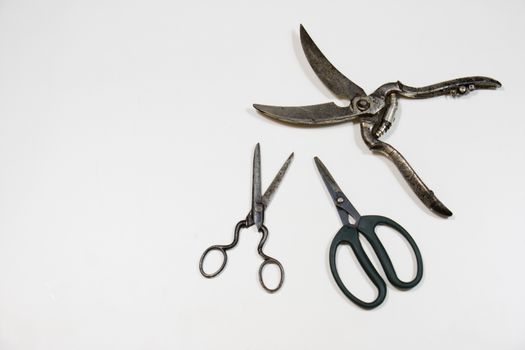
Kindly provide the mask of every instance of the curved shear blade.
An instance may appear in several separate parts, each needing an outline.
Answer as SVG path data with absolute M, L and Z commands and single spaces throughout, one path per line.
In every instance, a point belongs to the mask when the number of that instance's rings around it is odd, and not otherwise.
M 322 104 L 296 107 L 286 107 L 255 104 L 252 106 L 270 118 L 283 122 L 301 125 L 324 125 L 341 123 L 353 120 L 355 117 L 351 112 L 349 107 L 340 107 L 333 103 Z
M 319 49 L 306 31 L 302 25 L 300 25 L 300 34 L 302 47 L 309 63 L 321 81 L 337 96 L 341 98 L 345 98 L 351 100 L 357 96 L 366 96 L 365 91 L 360 87 L 351 81 L 334 67 Z

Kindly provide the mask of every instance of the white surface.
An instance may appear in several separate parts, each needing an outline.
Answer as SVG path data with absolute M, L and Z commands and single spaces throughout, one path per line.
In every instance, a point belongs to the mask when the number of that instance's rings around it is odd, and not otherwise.
M 0 1 L 0 349 L 422 349 L 525 349 L 524 252 L 524 178 L 523 133 L 525 1 L 443 1 L 425 4 L 419 1 L 333 2 L 232 1 L 198 2 L 155 1 Z M 343 72 L 369 92 L 385 82 L 399 80 L 410 85 L 421 86 L 461 76 L 486 75 L 502 81 L 504 88 L 497 91 L 479 91 L 461 99 L 445 98 L 400 102 L 396 125 L 386 139 L 400 150 L 442 201 L 454 211 L 454 217 L 444 220 L 425 210 L 387 159 L 371 154 L 363 144 L 356 125 L 349 124 L 315 129 L 295 128 L 273 122 L 253 112 L 252 103 L 301 105 L 333 101 L 333 96 L 316 77 L 302 54 L 297 31 L 302 22 L 325 54 Z M 311 157 L 319 155 L 361 213 L 387 215 L 407 227 L 418 243 L 424 258 L 425 276 L 415 290 L 400 292 L 389 286 L 387 301 L 375 311 L 363 311 L 342 297 L 328 271 L 328 246 L 341 224 Z M 271 232 L 266 251 L 282 261 L 287 276 L 282 291 L 270 296 L 259 287 L 256 274 L 260 261 L 255 250 L 259 237 L 255 230 L 244 231 L 239 246 L 230 252 L 228 267 L 214 280 L 203 279 L 196 266 L 200 255 L 208 245 L 230 241 L 234 225 L 249 211 L 252 151 L 257 141 L 261 141 L 263 182 L 266 187 L 288 154 L 295 150 L 296 158 L 267 212 L 266 223 Z M 384 238 L 401 275 L 410 276 L 413 266 L 403 243 Z M 358 294 L 371 298 L 373 291 L 347 256 L 348 279 Z

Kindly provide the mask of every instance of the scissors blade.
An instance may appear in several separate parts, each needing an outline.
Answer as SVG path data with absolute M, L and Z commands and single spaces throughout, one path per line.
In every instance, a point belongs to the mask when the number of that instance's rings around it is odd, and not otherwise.
M 320 159 L 318 157 L 314 157 L 315 162 L 318 169 L 326 186 L 328 189 L 334 201 L 336 201 L 337 197 L 339 193 L 342 193 L 342 191 L 334 179 Z
M 309 63 L 316 74 L 323 83 L 337 96 L 341 98 L 346 98 L 350 100 L 357 96 L 367 96 L 363 89 L 351 81 L 333 66 L 319 49 L 302 25 L 300 25 L 300 34 L 302 47 Z
M 262 201 L 261 176 L 261 164 L 260 149 L 260 145 L 258 142 L 255 148 L 253 162 L 252 185 L 252 206 L 251 213 L 254 223 L 259 230 L 263 223 L 263 211 L 264 209 Z
M 276 190 L 279 186 L 294 156 L 294 152 L 293 154 L 292 152 L 280 169 L 265 192 L 262 198 L 262 203 L 266 209 L 272 197 Z
M 317 167 L 326 186 L 333 200 L 335 205 L 338 209 L 338 212 L 343 223 L 345 224 L 349 224 L 348 215 L 352 216 L 356 221 L 359 219 L 360 215 L 355 208 L 344 194 L 328 170 L 322 162 L 318 157 L 314 157 L 315 162 Z M 345 213 L 344 215 L 339 209 L 342 209 Z
M 283 122 L 301 125 L 325 125 L 341 123 L 350 121 L 356 118 L 351 112 L 349 107 L 341 107 L 331 102 L 329 103 L 305 106 L 290 107 L 274 106 L 255 104 L 252 106 L 270 118 Z

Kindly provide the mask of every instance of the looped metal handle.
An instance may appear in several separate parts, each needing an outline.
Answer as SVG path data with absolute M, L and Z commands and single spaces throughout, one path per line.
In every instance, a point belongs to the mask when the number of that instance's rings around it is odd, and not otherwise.
M 212 278 L 216 276 L 222 272 L 226 265 L 227 261 L 227 255 L 226 251 L 236 246 L 238 242 L 239 238 L 239 234 L 241 229 L 246 227 L 246 220 L 242 220 L 237 223 L 234 232 L 234 236 L 233 240 L 230 244 L 224 245 L 214 245 L 206 249 L 201 256 L 199 263 L 199 268 L 200 272 L 204 277 L 208 278 Z M 206 273 L 203 267 L 204 261 L 208 253 L 215 250 L 221 252 L 223 256 L 223 261 L 221 265 L 218 270 L 213 273 Z
M 205 250 L 200 259 L 199 264 L 199 269 L 202 275 L 207 278 L 212 278 L 216 276 L 220 273 L 222 272 L 226 265 L 227 261 L 227 256 L 225 246 L 220 245 L 216 245 L 210 247 Z M 208 253 L 212 252 L 210 251 L 218 251 L 222 253 L 223 257 L 223 261 L 221 265 L 218 270 L 212 273 L 207 273 L 205 272 L 203 267 L 204 261 Z
M 384 300 L 386 296 L 386 285 L 381 277 L 366 254 L 359 240 L 357 229 L 352 226 L 344 225 L 339 231 L 334 238 L 330 247 L 329 258 L 330 268 L 336 283 L 344 294 L 353 302 L 357 305 L 365 309 L 372 309 L 380 305 Z M 350 245 L 351 248 L 363 269 L 378 291 L 378 295 L 373 301 L 369 302 L 364 301 L 352 294 L 345 285 L 340 277 L 336 263 L 336 258 L 337 248 L 341 245 Z
M 258 253 L 264 260 L 259 269 L 259 280 L 261 285 L 267 292 L 272 293 L 276 292 L 281 288 L 284 281 L 284 270 L 282 264 L 278 260 L 267 255 L 263 251 L 263 249 L 269 234 L 268 229 L 263 224 L 259 230 L 258 230 L 262 235 L 261 239 L 258 246 Z M 270 264 L 277 265 L 280 271 L 280 279 L 278 285 L 274 288 L 270 288 L 265 285 L 262 274 L 264 267 Z
M 273 258 L 269 257 L 269 258 L 265 259 L 261 265 L 260 264 L 259 273 L 259 281 L 261 285 L 267 292 L 272 293 L 276 292 L 277 291 L 281 288 L 284 281 L 284 270 L 282 264 L 277 260 Z M 265 283 L 263 278 L 263 274 L 262 274 L 265 266 L 271 264 L 275 265 L 279 268 L 280 272 L 280 277 L 279 282 L 277 286 L 273 288 L 269 288 Z
M 199 263 L 199 270 L 202 275 L 207 278 L 213 278 L 223 271 L 227 263 L 228 258 L 226 251 L 236 246 L 238 242 L 241 229 L 248 227 L 247 220 L 242 220 L 235 226 L 234 237 L 232 243 L 225 245 L 214 245 L 206 249 L 201 256 Z M 263 252 L 263 248 L 268 236 L 268 230 L 263 224 L 259 230 L 262 235 L 257 249 L 259 255 L 264 259 L 259 269 L 259 280 L 261 285 L 267 292 L 272 293 L 277 291 L 281 288 L 284 281 L 284 270 L 282 265 L 278 260 L 267 255 Z M 280 279 L 278 285 L 274 288 L 269 288 L 264 282 L 262 273 L 265 265 L 275 264 L 280 269 Z M 206 256 L 212 251 L 219 251 L 223 256 L 223 261 L 218 270 L 212 273 L 206 273 L 203 267 Z

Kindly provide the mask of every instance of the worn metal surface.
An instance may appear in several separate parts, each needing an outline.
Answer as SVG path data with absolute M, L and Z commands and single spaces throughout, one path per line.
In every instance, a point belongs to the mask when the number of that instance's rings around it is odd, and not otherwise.
M 293 158 L 294 154 L 290 155 L 280 169 L 263 195 L 261 195 L 261 166 L 260 145 L 257 143 L 254 153 L 252 173 L 252 192 L 251 209 L 245 219 L 238 222 L 235 228 L 232 242 L 225 245 L 215 245 L 211 246 L 204 251 L 199 261 L 199 269 L 202 275 L 207 278 L 211 278 L 216 276 L 222 272 L 226 265 L 227 261 L 227 251 L 235 247 L 238 242 L 241 230 L 255 225 L 261 235 L 257 250 L 263 261 L 260 266 L 259 271 L 259 280 L 262 287 L 268 292 L 273 293 L 280 289 L 284 281 L 284 270 L 281 263 L 276 259 L 271 257 L 264 253 L 263 249 L 269 233 L 268 229 L 264 224 L 264 213 L 273 195 L 279 186 Z M 206 273 L 203 266 L 205 258 L 212 251 L 219 251 L 223 257 L 222 265 L 214 273 Z M 266 285 L 263 278 L 263 271 L 264 267 L 271 264 L 275 265 L 279 268 L 280 274 L 280 279 L 276 287 L 271 288 Z
M 302 26 L 300 30 L 302 47 L 310 65 L 320 79 L 336 96 L 349 99 L 351 103 L 346 107 L 340 107 L 333 103 L 328 103 L 306 106 L 285 107 L 254 104 L 253 106 L 262 113 L 271 118 L 288 123 L 313 126 L 334 124 L 351 121 L 356 121 L 360 123 L 363 140 L 371 150 L 383 154 L 394 163 L 414 192 L 426 206 L 442 216 L 451 216 L 452 212 L 438 200 L 432 191 L 428 188 L 403 156 L 392 146 L 379 140 L 389 129 L 394 121 L 399 98 L 418 99 L 447 95 L 456 96 L 462 96 L 474 90 L 487 89 L 495 89 L 502 86 L 499 82 L 491 78 L 479 76 L 460 78 L 418 88 L 405 85 L 398 81 L 384 84 L 369 95 L 335 68 L 322 53 Z
M 268 206 L 270 202 L 273 195 L 279 186 L 294 156 L 294 153 L 291 153 L 274 178 L 265 192 L 262 198 L 262 202 L 265 208 Z
M 251 217 L 253 218 L 253 222 L 256 226 L 259 231 L 263 224 L 264 216 L 263 218 L 264 211 L 264 207 L 262 201 L 261 169 L 260 150 L 260 146 L 258 142 L 255 149 L 253 160 L 252 183 L 252 190 Z
M 302 25 L 300 25 L 300 33 L 301 43 L 305 54 L 312 67 L 317 75 L 330 90 L 337 96 L 341 98 L 346 98 L 351 100 L 357 96 L 365 96 L 366 94 L 363 89 L 355 84 L 335 68 L 323 54 L 313 41 Z
M 287 107 L 271 106 L 255 104 L 253 105 L 256 109 L 277 120 L 284 122 L 302 125 L 321 125 L 336 124 L 353 120 L 357 117 L 351 115 L 351 113 L 348 107 L 342 107 L 338 106 L 334 103 L 330 102 L 330 103 L 298 107 Z

